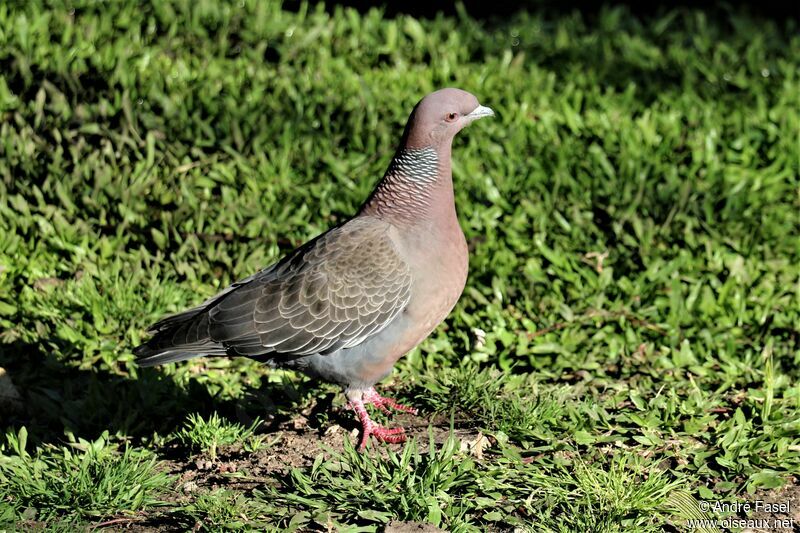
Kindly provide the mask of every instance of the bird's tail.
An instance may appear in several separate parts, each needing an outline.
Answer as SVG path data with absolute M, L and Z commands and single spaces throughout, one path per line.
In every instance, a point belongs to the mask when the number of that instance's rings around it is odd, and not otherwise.
M 146 367 L 182 361 L 197 357 L 208 355 L 226 355 L 226 350 L 221 344 L 214 341 L 208 336 L 208 318 L 203 308 L 197 308 L 160 320 L 148 330 L 155 335 L 147 342 L 135 348 L 133 352 L 137 357 L 137 365 Z
M 133 352 L 137 357 L 136 363 L 141 367 L 149 367 L 164 364 L 183 361 L 197 357 L 209 355 L 226 355 L 226 351 L 218 344 L 213 342 L 203 345 L 187 345 L 170 348 L 155 348 L 146 343 L 135 348 Z

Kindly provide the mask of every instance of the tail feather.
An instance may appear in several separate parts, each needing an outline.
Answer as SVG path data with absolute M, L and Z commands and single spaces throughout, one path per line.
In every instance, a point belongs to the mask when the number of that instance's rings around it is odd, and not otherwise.
M 155 334 L 149 341 L 135 348 L 133 352 L 137 357 L 137 365 L 146 367 L 182 361 L 197 357 L 208 355 L 226 355 L 226 350 L 223 345 L 212 340 L 208 333 L 208 318 L 200 307 L 161 320 L 151 327 L 149 331 Z
M 184 361 L 197 357 L 209 355 L 226 355 L 225 348 L 218 344 L 212 342 L 200 345 L 187 345 L 170 348 L 152 348 L 145 344 L 138 347 L 134 350 L 134 354 L 137 355 L 137 364 L 142 367 L 148 367 L 176 362 Z
M 223 300 L 237 288 L 247 284 L 257 276 L 270 272 L 272 266 L 228 287 L 224 290 L 196 307 L 161 319 L 150 327 L 147 332 L 153 335 L 150 340 L 134 349 L 138 365 L 146 367 L 181 361 L 206 355 L 215 356 L 228 355 L 226 348 L 220 343 L 211 339 L 208 311 L 217 303 Z

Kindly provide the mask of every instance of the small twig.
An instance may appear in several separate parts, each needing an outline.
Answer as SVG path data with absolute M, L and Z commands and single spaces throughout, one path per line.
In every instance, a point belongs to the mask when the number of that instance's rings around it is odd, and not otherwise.
M 608 251 L 604 251 L 602 252 L 591 252 L 584 254 L 583 259 L 586 263 L 594 266 L 597 273 L 603 273 L 603 265 L 604 261 L 609 255 Z M 593 258 L 595 261 L 591 262 Z
M 91 526 L 89 530 L 94 530 L 100 528 L 105 527 L 119 523 L 138 521 L 140 519 L 136 517 L 124 517 L 122 518 L 118 518 L 105 521 Z

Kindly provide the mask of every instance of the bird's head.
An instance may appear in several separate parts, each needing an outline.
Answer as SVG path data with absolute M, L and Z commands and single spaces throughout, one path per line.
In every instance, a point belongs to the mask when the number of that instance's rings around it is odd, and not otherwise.
M 407 148 L 417 148 L 438 147 L 446 143 L 449 144 L 457 133 L 474 120 L 488 116 L 493 116 L 494 112 L 490 108 L 480 105 L 476 97 L 470 93 L 456 88 L 445 88 L 429 94 L 422 99 L 414 108 L 407 124 L 405 144 Z

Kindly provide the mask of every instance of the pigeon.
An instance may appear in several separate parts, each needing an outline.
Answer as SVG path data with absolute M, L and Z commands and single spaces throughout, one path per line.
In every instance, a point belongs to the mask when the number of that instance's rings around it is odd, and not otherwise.
M 187 360 L 199 356 L 246 356 L 279 368 L 293 369 L 342 386 L 350 408 L 356 413 L 362 428 L 359 450 L 363 451 L 370 437 L 389 444 L 406 441 L 403 427 L 389 428 L 374 422 L 365 407 L 370 405 L 387 414 L 390 409 L 416 414 L 417 410 L 378 394 L 374 385 L 390 374 L 396 361 L 424 340 L 448 315 L 464 290 L 468 269 L 468 247 L 456 215 L 451 168 L 451 147 L 454 136 L 472 121 L 495 114 L 489 107 L 481 106 L 475 96 L 457 88 L 445 88 L 426 95 L 412 110 L 400 143 L 383 177 L 354 216 L 287 254 L 280 261 L 236 283 L 194 308 L 160 320 L 149 329 L 152 338 L 134 350 L 139 365 L 145 367 Z

